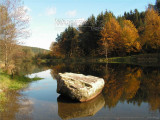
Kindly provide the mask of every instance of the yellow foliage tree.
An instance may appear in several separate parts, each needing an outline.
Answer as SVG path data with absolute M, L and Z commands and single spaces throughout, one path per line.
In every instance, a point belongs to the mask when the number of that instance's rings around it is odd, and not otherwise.
M 101 32 L 102 37 L 101 40 L 101 44 L 104 48 L 106 56 L 109 52 L 113 52 L 119 55 L 122 54 L 120 55 L 133 51 L 137 50 L 136 51 L 141 49 L 140 44 L 137 40 L 139 38 L 138 31 L 135 27 L 133 23 L 129 20 L 123 20 L 122 22 L 122 26 L 120 26 L 120 25 L 116 19 L 112 17 L 105 25 Z
M 132 51 L 141 49 L 139 42 L 137 40 L 139 37 L 138 31 L 135 27 L 133 23 L 129 20 L 124 20 L 123 23 L 122 34 L 121 38 L 122 36 L 122 43 L 123 43 L 122 45 L 125 50 L 124 52 L 130 52 Z
M 142 38 L 142 44 L 148 46 L 152 47 L 150 48 L 158 49 L 160 46 L 160 16 L 158 15 L 158 11 L 157 13 L 153 8 L 148 8 L 146 12 L 145 19 L 145 27 L 144 34 Z
M 102 37 L 101 40 L 102 46 L 104 46 L 105 50 L 106 58 L 109 51 L 110 52 L 111 52 L 118 48 L 121 40 L 120 37 L 121 39 L 121 28 L 119 24 L 116 20 L 116 19 L 112 17 L 113 18 L 109 18 L 111 19 L 107 22 L 106 23 L 104 27 L 101 32 Z

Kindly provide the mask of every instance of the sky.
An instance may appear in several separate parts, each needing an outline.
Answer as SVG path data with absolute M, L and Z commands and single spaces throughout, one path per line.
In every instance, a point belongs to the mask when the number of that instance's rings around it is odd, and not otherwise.
M 84 21 L 90 16 L 92 15 L 92 14 L 96 16 L 103 11 L 107 10 L 113 12 L 115 16 L 122 15 L 125 11 L 128 12 L 131 10 L 137 9 L 140 11 L 145 11 L 146 7 L 150 4 L 155 4 L 155 0 L 24 0 L 24 6 L 27 8 L 30 19 L 29 28 L 31 33 L 29 38 L 25 39 L 23 45 L 42 48 L 46 49 L 50 49 L 49 48 L 52 42 L 54 42 L 57 36 L 57 34 L 59 34 L 64 31 L 67 26 L 71 24 L 75 27 L 79 25 Z

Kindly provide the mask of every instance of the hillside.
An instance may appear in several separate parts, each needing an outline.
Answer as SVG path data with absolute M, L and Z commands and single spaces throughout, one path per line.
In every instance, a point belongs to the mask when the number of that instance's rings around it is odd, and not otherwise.
M 48 53 L 50 51 L 42 48 L 35 47 L 23 46 L 24 49 L 31 49 L 31 51 L 35 54 L 39 54 Z

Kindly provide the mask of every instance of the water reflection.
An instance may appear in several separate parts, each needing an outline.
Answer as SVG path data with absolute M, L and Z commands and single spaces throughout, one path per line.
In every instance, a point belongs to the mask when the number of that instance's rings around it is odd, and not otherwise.
M 69 63 L 71 64 L 64 64 L 52 65 L 52 69 L 51 73 L 54 78 L 56 78 L 57 74 L 61 72 L 67 72 L 80 73 L 88 75 L 92 75 L 104 78 L 105 82 L 106 83 L 103 91 L 103 95 L 105 100 L 105 107 L 110 109 L 116 107 L 116 105 L 120 102 L 122 103 L 127 102 L 128 104 L 132 104 L 136 105 L 141 106 L 142 103 L 146 102 L 148 103 L 150 107 L 150 111 L 160 110 L 160 68 L 150 67 L 144 67 L 131 65 L 123 64 L 107 64 L 109 65 L 103 64 L 73 64 Z
M 8 101 L 3 104 L 3 111 L 0 111 L 0 119 L 5 120 L 18 120 L 16 119 L 20 120 L 21 119 L 26 120 L 30 120 L 32 119 L 31 115 L 33 107 L 32 104 L 33 106 L 33 102 L 25 97 L 21 97 L 21 94 L 18 92 L 16 91 L 12 92 L 14 91 L 10 92 L 12 91 L 8 92 L 7 97 Z
M 33 107 L 35 103 L 31 100 L 33 99 L 29 99 L 28 96 L 23 95 L 23 90 L 19 90 L 21 91 L 6 91 L 6 101 L 0 102 L 0 120 L 32 120 Z M 18 74 L 23 75 L 34 73 L 36 73 L 48 69 L 48 67 L 45 67 L 41 66 L 37 67 L 37 66 L 31 63 L 25 64 L 27 63 L 23 64 L 19 67 L 19 71 L 20 70 Z M 29 88 L 28 89 L 29 91 Z
M 79 103 L 71 101 L 69 99 L 62 96 L 58 97 L 57 102 L 58 100 L 58 115 L 63 119 L 69 119 L 78 118 L 90 116 L 94 116 L 97 112 L 103 108 L 105 104 L 104 98 L 102 94 L 101 94 L 94 99 L 90 101 L 83 103 Z
M 150 110 L 154 111 L 157 110 L 159 111 L 160 109 L 160 69 L 158 68 L 150 68 L 143 70 L 143 74 L 141 74 L 141 83 L 140 88 L 137 92 L 137 93 L 134 98 L 128 101 L 128 102 L 132 103 L 136 104 L 135 103 L 139 105 L 139 106 L 144 102 L 148 102 L 150 106 Z
M 50 69 L 46 66 L 40 65 L 35 64 L 31 62 L 24 62 L 22 63 L 17 65 L 16 70 L 17 73 L 15 74 L 22 75 L 26 75 L 36 73 Z
M 103 91 L 104 97 L 105 95 L 106 106 L 109 108 L 115 107 L 120 100 L 122 102 L 127 101 L 135 97 L 136 94 L 140 87 L 141 82 L 140 80 L 142 73 L 142 69 L 135 67 L 133 68 L 129 66 L 130 67 L 123 67 L 122 65 L 122 68 L 116 67 L 109 67 L 108 70 L 109 71 L 108 78 L 106 81 L 105 79 L 106 83 Z
M 9 92 L 7 96 L 8 102 L 4 104 L 0 104 L 4 108 L 4 111 L 0 112 L 0 120 L 34 120 L 46 119 L 44 120 L 63 119 L 69 119 L 73 118 L 78 119 L 93 119 L 97 120 L 102 119 L 118 119 L 122 118 L 134 119 L 132 118 L 139 119 L 137 118 L 144 119 L 148 118 L 153 119 L 155 115 L 157 117 L 154 119 L 160 119 L 160 68 L 156 67 L 146 67 L 138 66 L 123 64 L 87 64 L 83 64 L 67 63 L 59 64 L 55 63 L 55 64 L 50 65 L 51 70 L 52 71 L 48 70 L 39 74 L 32 74 L 32 76 L 38 75 L 38 77 L 44 78 L 43 80 L 31 83 L 28 88 L 22 91 Z M 87 75 L 92 75 L 104 78 L 105 82 L 105 86 L 101 95 L 92 100 L 85 103 L 74 103 L 74 102 L 64 98 L 61 95 L 59 98 L 56 92 L 56 79 L 59 72 L 68 72 L 81 73 Z M 34 73 L 43 70 L 36 68 L 30 70 L 28 69 L 27 73 Z M 44 71 L 45 70 L 49 67 L 45 67 Z M 86 116 L 91 116 L 89 118 Z

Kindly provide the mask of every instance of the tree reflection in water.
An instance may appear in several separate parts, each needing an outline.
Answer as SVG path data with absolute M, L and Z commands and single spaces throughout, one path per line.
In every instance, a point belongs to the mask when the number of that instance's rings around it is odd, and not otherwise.
M 34 105 L 33 101 L 32 101 L 23 95 L 21 95 L 20 91 L 6 91 L 6 97 L 7 101 L 3 102 L 0 101 L 0 120 L 2 119 L 3 120 L 32 120 L 32 117 L 33 103 Z M 40 66 L 38 66 L 32 63 L 27 62 L 20 65 L 19 63 L 18 71 L 17 71 L 19 75 L 27 75 L 33 73 L 37 73 L 48 69 L 48 67 Z
M 67 63 L 69 64 L 64 64 L 52 65 L 51 70 L 52 68 L 51 72 L 52 76 L 56 78 L 57 74 L 61 72 L 66 72 L 81 73 L 87 75 L 92 75 L 104 78 L 105 82 L 106 83 L 103 91 L 103 95 L 105 100 L 105 104 L 104 106 L 111 109 L 112 108 L 116 107 L 116 106 L 119 102 L 123 102 L 127 101 L 128 104 L 131 103 L 135 105 L 139 105 L 140 106 L 143 102 L 147 102 L 149 104 L 150 108 L 151 111 L 160 110 L 160 68 L 157 68 L 137 66 L 124 64 L 108 64 L 107 66 L 104 64 L 75 64 Z
M 81 73 L 87 75 L 92 75 L 104 78 L 105 82 L 105 86 L 101 95 L 94 99 L 85 103 L 75 103 L 71 101 L 67 101 L 61 97 L 57 99 L 57 104 L 55 103 L 56 101 L 52 101 L 55 96 L 51 96 L 51 94 L 46 95 L 47 92 L 53 92 L 51 88 L 48 88 L 49 91 L 45 91 L 45 89 L 40 91 L 39 95 L 43 97 L 49 97 L 46 100 L 50 98 L 51 102 L 49 102 L 49 105 L 54 103 L 54 104 L 58 105 L 58 114 L 61 118 L 65 119 L 96 115 L 95 114 L 104 107 L 105 108 L 101 111 L 103 115 L 102 117 L 106 115 L 109 109 L 118 108 L 118 103 L 122 103 L 126 104 L 127 103 L 131 105 L 139 106 L 143 106 L 142 102 L 143 103 L 149 103 L 149 111 L 158 112 L 160 109 L 160 68 L 150 67 L 144 67 L 131 65 L 121 64 L 107 64 L 109 65 L 103 64 L 82 64 L 68 63 L 58 64 L 56 63 L 51 65 L 51 74 L 53 78 L 57 78 L 58 73 L 62 72 L 66 72 Z M 7 98 L 9 99 L 7 103 L 3 104 L 0 104 L 4 109 L 4 110 L 0 112 L 0 119 L 9 120 L 21 119 L 26 120 L 30 120 L 34 117 L 40 116 L 39 112 L 35 113 L 35 104 L 42 104 L 44 101 L 45 105 L 38 108 L 44 109 L 46 113 L 41 115 L 49 118 L 49 117 L 57 115 L 57 113 L 53 114 L 51 109 L 47 106 L 45 100 L 40 103 L 34 103 L 26 94 L 26 98 L 21 92 L 8 92 Z M 29 68 L 29 66 L 25 66 L 26 71 L 30 71 L 37 72 L 42 70 L 36 69 L 32 65 L 33 69 Z M 49 80 L 53 81 L 50 77 L 45 80 Z M 143 112 L 148 112 L 148 110 L 145 111 L 142 107 Z M 133 110 L 134 115 L 138 113 Z M 55 85 L 51 86 L 49 87 L 55 87 Z M 48 68 L 46 66 L 44 70 Z M 32 97 L 35 98 L 34 94 Z M 137 108 L 136 110 L 141 110 Z M 57 108 L 54 109 L 57 111 Z M 115 113 L 113 110 L 113 114 Z M 126 111 L 122 111 L 125 112 L 126 115 Z
M 19 97 L 22 95 L 18 92 L 16 91 L 12 92 L 14 91 L 10 92 L 12 91 L 8 92 L 7 97 L 7 103 L 6 101 L 4 105 L 3 103 L 3 111 L 0 111 L 0 119 L 5 120 L 18 120 L 16 119 L 21 120 L 19 119 L 26 120 L 32 120 L 32 116 L 31 116 L 32 114 L 31 113 L 33 108 L 32 104 L 33 106 L 33 102 L 30 100 L 24 97 Z M 19 99 L 20 98 L 22 99 Z

